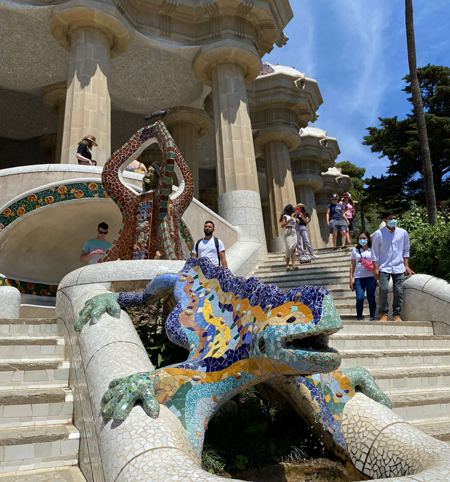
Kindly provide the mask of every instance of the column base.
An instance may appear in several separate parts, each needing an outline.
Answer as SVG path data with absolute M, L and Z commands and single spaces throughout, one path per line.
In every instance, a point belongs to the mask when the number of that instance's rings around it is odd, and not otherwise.
M 270 240 L 269 247 L 269 252 L 274 253 L 280 252 L 284 252 L 285 250 L 284 236 L 280 236 Z
M 229 267 L 235 275 L 248 276 L 251 272 L 259 263 L 267 258 L 267 250 L 262 211 L 260 196 L 258 192 L 243 190 L 227 192 L 218 197 L 218 209 L 219 215 L 232 225 L 236 230 L 238 234 L 238 240 L 227 252 L 227 258 L 229 261 Z M 220 233 L 215 234 L 220 238 Z

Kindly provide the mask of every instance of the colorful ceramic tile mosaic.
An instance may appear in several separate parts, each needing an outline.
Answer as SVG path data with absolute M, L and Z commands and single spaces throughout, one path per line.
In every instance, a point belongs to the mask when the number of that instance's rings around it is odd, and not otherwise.
M 186 362 L 160 369 L 150 373 L 137 374 L 118 381 L 113 381 L 104 399 L 104 417 L 123 421 L 137 400 L 141 400 L 149 415 L 155 416 L 155 403 L 165 404 L 176 415 L 185 428 L 197 455 L 201 454 L 205 431 L 211 418 L 224 402 L 249 386 L 278 377 L 304 375 L 334 371 L 340 364 L 340 354 L 326 344 L 327 336 L 342 328 L 342 323 L 329 293 L 323 287 L 302 286 L 287 293 L 272 285 L 266 286 L 259 279 L 236 277 L 226 268 L 213 266 L 206 258 L 191 258 L 180 273 L 158 275 L 142 293 L 127 293 L 100 295 L 92 299 L 82 311 L 76 326 L 78 331 L 92 318 L 98 319 L 104 311 L 117 315 L 119 307 L 155 302 L 172 292 L 178 303 L 166 321 L 166 332 L 171 341 L 189 351 Z M 152 378 L 155 390 L 147 388 Z
M 262 66 L 262 68 L 259 74 L 259 76 L 261 76 L 269 74 L 276 72 L 275 71 L 271 65 L 267 63 L 263 63 Z
M 88 198 L 95 199 L 110 198 L 102 183 L 90 182 L 82 182 L 72 183 L 68 182 L 60 185 L 33 193 L 9 205 L 0 215 L 0 233 L 5 228 L 10 226 L 15 222 L 19 220 L 25 215 L 39 209 L 45 208 L 49 206 L 65 202 L 74 202 Z M 28 294 L 37 296 L 56 297 L 57 286 L 46 284 L 0 277 L 0 286 L 5 285 L 17 287 L 22 294 Z M 178 235 L 180 244 L 183 240 L 189 254 L 192 250 L 194 243 L 192 235 L 187 225 L 180 218 L 179 223 Z M 135 252 L 141 249 L 146 242 L 148 242 L 149 235 L 146 231 L 144 240 L 139 237 L 143 230 L 141 226 L 138 227 L 133 248 L 133 259 L 147 259 L 140 257 L 136 257 Z M 140 207 L 143 203 L 138 204 L 138 216 Z M 137 243 L 140 247 L 135 247 Z
M 152 125 L 140 129 L 120 149 L 113 153 L 103 169 L 102 180 L 106 190 L 121 210 L 123 222 L 119 235 L 112 247 L 99 262 L 136 259 L 154 259 L 158 254 L 163 259 L 184 259 L 180 238 L 180 225 L 181 217 L 193 198 L 193 180 L 188 167 L 164 124 L 159 121 Z M 121 179 L 123 170 L 130 162 L 138 157 L 144 149 L 156 141 L 161 149 L 163 160 L 158 184 L 155 190 L 137 194 L 123 183 Z M 173 176 L 177 169 L 182 178 L 177 192 L 172 194 Z
M 8 278 L 0 277 L 0 286 L 11 286 L 17 288 L 21 294 L 26 294 L 35 296 L 52 297 L 56 297 L 57 289 L 57 285 L 52 285 L 16 280 Z
M 23 216 L 37 209 L 63 202 L 72 201 L 88 198 L 109 198 L 108 194 L 101 183 L 91 182 L 79 182 L 77 183 L 66 183 L 40 191 L 37 191 L 9 205 L 0 215 L 0 231 L 7 227 Z

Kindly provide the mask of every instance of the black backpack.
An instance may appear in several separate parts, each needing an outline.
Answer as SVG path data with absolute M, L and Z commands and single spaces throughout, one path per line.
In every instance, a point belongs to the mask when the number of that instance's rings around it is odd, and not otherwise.
M 219 252 L 219 241 L 217 237 L 214 237 L 214 243 L 217 251 L 217 255 L 219 262 L 219 267 L 221 264 Z M 198 247 L 201 240 L 201 239 L 197 241 L 195 245 L 195 251 L 198 258 Z

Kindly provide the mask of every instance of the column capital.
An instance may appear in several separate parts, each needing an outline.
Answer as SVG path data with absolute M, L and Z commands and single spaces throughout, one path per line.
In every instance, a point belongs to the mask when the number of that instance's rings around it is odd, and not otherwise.
M 193 69 L 196 76 L 204 85 L 212 86 L 212 72 L 218 65 L 233 64 L 239 66 L 242 70 L 247 84 L 252 82 L 259 74 L 261 70 L 261 59 L 256 49 L 253 45 L 230 39 L 225 39 L 220 41 L 205 45 L 201 49 L 194 58 L 193 63 Z
M 169 129 L 170 130 L 174 125 L 181 124 L 192 124 L 198 127 L 198 136 L 201 137 L 207 134 L 212 129 L 212 120 L 204 110 L 185 106 L 178 106 L 180 107 L 170 108 L 170 113 L 164 118 L 164 122 Z
M 128 27 L 115 7 L 102 3 L 91 0 L 72 0 L 70 1 L 53 7 L 51 23 L 51 33 L 64 49 L 70 51 L 71 39 L 74 32 L 81 29 L 92 29 L 103 33 L 108 38 L 112 58 L 125 52 L 130 44 L 130 35 Z
M 275 125 L 262 129 L 258 130 L 254 138 L 255 151 L 259 153 L 263 153 L 265 145 L 276 142 L 281 142 L 287 145 L 289 152 L 293 151 L 300 145 L 301 139 L 299 133 L 293 127 Z
M 64 81 L 46 86 L 43 99 L 45 105 L 49 110 L 55 114 L 58 114 L 60 106 L 64 105 L 66 100 L 67 88 L 67 83 Z

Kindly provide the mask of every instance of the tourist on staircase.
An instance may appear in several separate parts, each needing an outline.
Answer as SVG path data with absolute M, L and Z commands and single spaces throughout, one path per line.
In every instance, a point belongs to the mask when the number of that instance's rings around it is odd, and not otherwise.
M 333 194 L 331 200 L 331 204 L 328 205 L 327 213 L 326 214 L 327 224 L 330 228 L 331 235 L 332 233 L 334 250 L 337 251 L 337 237 L 339 231 L 341 234 L 341 249 L 346 249 L 345 245 L 347 237 L 347 233 L 349 222 L 346 217 L 344 210 L 343 205 L 339 203 L 339 199 L 337 194 Z
M 350 289 L 356 291 L 356 301 L 357 321 L 363 321 L 363 308 L 365 296 L 366 291 L 369 305 L 370 317 L 370 321 L 374 321 L 376 312 L 376 307 L 375 294 L 377 283 L 373 273 L 371 242 L 370 234 L 367 232 L 361 232 L 358 236 L 357 241 L 357 245 L 353 250 L 351 254 L 350 279 Z
M 340 203 L 344 209 L 344 213 L 349 223 L 347 233 L 347 241 L 350 246 L 352 243 L 352 235 L 354 231 L 354 217 L 356 213 L 353 204 L 350 193 L 344 193 L 342 201 Z
M 285 251 L 286 267 L 286 271 L 290 270 L 289 264 L 289 260 L 292 259 L 292 269 L 295 269 L 297 240 L 296 228 L 299 222 L 298 218 L 294 217 L 295 211 L 293 205 L 289 204 L 284 209 L 279 221 L 281 224 L 281 226 L 284 230 Z
M 196 242 L 191 256 L 197 258 L 204 257 L 209 259 L 214 266 L 221 266 L 228 268 L 226 257 L 224 243 L 218 238 L 213 236 L 216 227 L 212 221 L 206 221 L 204 224 L 204 237 Z
M 307 263 L 314 259 L 318 258 L 319 256 L 315 254 L 309 239 L 306 226 L 310 223 L 310 214 L 306 212 L 306 206 L 300 202 L 296 207 L 296 212 L 294 216 L 299 221 L 296 227 L 297 237 L 297 249 L 299 256 L 300 263 Z M 304 252 L 303 247 L 303 243 L 304 243 L 309 252 L 309 256 Z
M 392 276 L 393 284 L 393 321 L 402 321 L 401 316 L 401 312 L 403 301 L 403 284 L 405 276 L 405 271 L 409 275 L 415 274 L 409 266 L 409 255 L 410 248 L 409 237 L 407 231 L 397 227 L 396 214 L 392 211 L 386 211 L 383 215 L 383 221 L 387 224 L 372 235 L 372 251 L 373 273 L 375 278 L 379 281 L 380 289 L 379 298 L 380 312 L 381 316 L 380 321 L 387 321 L 389 312 L 388 297 L 389 280 Z

